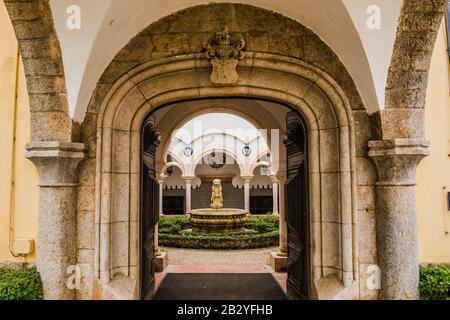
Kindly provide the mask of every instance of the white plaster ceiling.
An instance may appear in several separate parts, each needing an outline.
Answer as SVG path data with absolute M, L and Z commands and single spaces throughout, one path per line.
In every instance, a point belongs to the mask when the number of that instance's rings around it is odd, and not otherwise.
M 82 121 L 93 91 L 101 75 L 114 57 L 129 41 L 133 37 L 150 24 L 165 16 L 194 5 L 211 3 L 207 0 L 76 0 L 50 0 L 56 28 L 61 44 L 67 84 L 70 112 L 75 120 Z M 337 54 L 353 78 L 369 113 L 384 107 L 384 90 L 395 37 L 397 22 L 402 0 L 231 0 L 214 2 L 228 2 L 245 3 L 275 11 L 299 22 L 312 30 L 326 42 Z M 371 5 L 378 5 L 381 10 L 381 30 L 368 30 L 367 25 L 368 14 L 366 9 Z M 78 5 L 81 10 L 81 29 L 69 30 L 66 26 L 66 21 L 69 16 L 66 9 L 72 5 Z

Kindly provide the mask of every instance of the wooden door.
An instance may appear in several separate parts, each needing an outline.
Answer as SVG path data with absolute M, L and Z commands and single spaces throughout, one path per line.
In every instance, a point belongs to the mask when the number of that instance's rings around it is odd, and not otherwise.
M 285 204 L 288 239 L 288 259 L 287 263 L 288 279 L 287 287 L 289 299 L 308 299 L 309 295 L 309 227 L 307 169 L 305 154 L 306 154 L 306 128 L 303 121 L 300 116 L 296 111 L 291 111 L 286 116 L 286 133 L 284 138 L 287 154 L 287 179 L 285 187 Z
M 155 258 L 155 227 L 159 220 L 159 186 L 155 176 L 155 158 L 156 150 L 160 142 L 160 138 L 159 134 L 156 130 L 153 119 L 149 119 L 144 124 L 142 135 L 142 157 L 141 204 L 141 272 L 141 299 L 151 299 L 154 293 L 155 285 L 155 280 L 154 275 L 156 267 Z

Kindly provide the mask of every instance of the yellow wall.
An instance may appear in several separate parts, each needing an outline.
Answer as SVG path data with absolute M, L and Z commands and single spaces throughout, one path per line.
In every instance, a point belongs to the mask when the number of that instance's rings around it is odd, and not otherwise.
M 32 163 L 24 158 L 25 146 L 29 141 L 29 106 L 23 67 L 20 59 L 17 85 L 17 103 L 15 103 L 17 56 L 18 49 L 16 39 L 3 1 L 0 1 L 0 37 L 1 41 L 0 52 L 0 263 L 5 261 L 24 262 L 35 262 L 35 253 L 26 257 L 14 258 L 11 254 L 9 248 L 9 231 L 11 208 L 14 218 L 14 238 L 37 240 L 38 204 L 38 178 L 37 173 Z M 14 124 L 14 108 L 16 104 L 16 115 L 15 169 L 12 171 Z M 15 186 L 13 190 L 13 200 L 11 204 L 12 179 L 15 179 Z
M 419 251 L 420 261 L 424 263 L 450 263 L 450 212 L 447 208 L 447 192 L 450 192 L 450 99 L 449 62 L 447 36 L 444 23 L 439 32 L 432 61 L 426 105 L 426 135 L 431 144 L 432 155 L 423 160 L 418 169 L 417 178 L 418 183 L 417 192 L 418 227 L 419 233 Z

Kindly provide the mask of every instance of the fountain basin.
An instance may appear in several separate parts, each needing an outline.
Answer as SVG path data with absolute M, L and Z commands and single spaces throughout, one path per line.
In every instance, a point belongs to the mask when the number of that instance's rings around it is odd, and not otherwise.
M 237 209 L 227 209 L 223 208 L 221 209 L 202 209 L 192 210 L 190 214 L 190 221 L 192 228 L 192 232 L 197 233 L 223 233 L 240 231 L 244 230 L 244 227 L 247 221 L 248 214 L 245 210 Z

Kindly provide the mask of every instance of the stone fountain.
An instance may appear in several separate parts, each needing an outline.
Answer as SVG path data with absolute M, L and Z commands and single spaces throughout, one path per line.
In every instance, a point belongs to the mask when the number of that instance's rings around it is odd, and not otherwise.
M 244 227 L 247 221 L 248 214 L 245 210 L 237 209 L 231 209 L 223 208 L 223 198 L 221 180 L 216 179 L 213 181 L 211 201 L 211 208 L 192 210 L 190 213 L 190 220 L 193 233 L 223 233 L 240 231 L 244 230 Z

